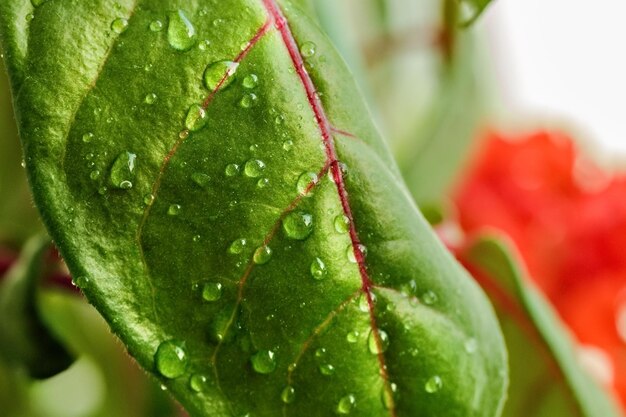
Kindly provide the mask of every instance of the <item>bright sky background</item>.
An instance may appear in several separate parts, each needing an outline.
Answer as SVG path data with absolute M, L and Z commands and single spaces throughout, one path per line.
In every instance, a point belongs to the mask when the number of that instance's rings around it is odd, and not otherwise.
M 490 37 L 490 53 L 494 58 L 505 104 L 515 115 L 523 114 L 527 122 L 551 120 L 580 134 L 584 140 L 600 143 L 604 153 L 614 156 L 618 153 L 622 161 L 626 156 L 626 25 L 626 0 L 495 0 L 481 24 L 486 26 Z

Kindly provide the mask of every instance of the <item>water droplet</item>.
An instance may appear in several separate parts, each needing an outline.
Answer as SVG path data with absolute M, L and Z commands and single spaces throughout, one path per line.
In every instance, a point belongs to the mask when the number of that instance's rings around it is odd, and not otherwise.
M 312 42 L 308 41 L 306 42 L 305 42 L 301 45 L 300 50 L 301 53 L 304 58 L 308 58 L 314 56 L 316 52 L 316 44 Z
M 157 369 L 161 375 L 167 378 L 172 379 L 182 376 L 186 371 L 189 359 L 185 351 L 184 343 L 176 340 L 168 340 L 160 344 L 155 354 L 154 358 Z
M 360 335 L 358 331 L 350 331 L 346 336 L 346 340 L 350 343 L 357 343 Z
M 294 387 L 290 386 L 286 386 L 283 390 L 281 394 L 281 398 L 284 403 L 286 404 L 290 404 L 294 402 L 295 398 L 295 391 Z
M 334 374 L 335 370 L 334 366 L 331 364 L 326 363 L 319 366 L 319 370 L 322 375 L 326 376 L 330 376 Z
M 327 352 L 326 348 L 321 347 L 317 349 L 316 348 L 315 355 L 317 358 L 321 358 L 325 356 Z
M 89 283 L 89 277 L 85 276 L 79 276 L 74 278 L 72 278 L 72 284 L 77 287 L 83 289 L 87 287 Z
M 346 215 L 343 214 L 339 215 L 335 218 L 334 223 L 335 230 L 339 233 L 343 234 L 348 232 L 350 227 L 350 221 L 349 219 Z
M 250 159 L 245 163 L 244 168 L 244 174 L 249 177 L 254 178 L 261 176 L 266 167 L 265 163 L 263 161 L 255 159 Z
M 316 257 L 311 264 L 310 269 L 310 270 L 312 277 L 316 280 L 323 280 L 327 275 L 327 268 L 323 261 L 319 258 Z
M 291 151 L 292 147 L 293 149 L 294 144 L 292 140 L 287 140 L 283 142 L 283 149 L 286 151 Z
M 354 395 L 353 394 L 349 394 L 340 399 L 337 406 L 337 413 L 345 415 L 350 414 L 350 413 L 354 408 L 356 404 L 356 399 Z
M 282 114 L 278 115 L 277 115 L 274 120 L 276 125 L 280 125 L 284 124 L 285 120 L 285 116 Z
M 266 264 L 270 260 L 272 255 L 272 251 L 270 247 L 268 246 L 262 246 L 258 248 L 257 248 L 253 256 L 253 259 L 254 263 L 259 265 Z
M 146 104 L 151 105 L 155 103 L 157 99 L 157 95 L 154 93 L 150 93 L 145 96 L 144 101 Z
M 302 195 L 306 195 L 310 189 L 313 185 L 318 183 L 319 179 L 317 174 L 312 172 L 306 172 L 301 174 L 296 184 L 297 192 Z
M 146 194 L 144 197 L 144 204 L 146 205 L 150 205 L 154 202 L 155 196 L 152 194 Z
M 203 76 L 205 87 L 210 91 L 214 91 L 225 88 L 231 84 L 235 77 L 234 76 L 239 65 L 238 63 L 231 61 L 225 60 L 223 61 L 219 61 L 209 64 L 206 68 Z
M 258 188 L 265 188 L 268 184 L 269 186 L 269 179 L 267 178 L 262 178 L 258 180 L 257 185 Z
M 181 51 L 185 51 L 193 47 L 196 41 L 196 35 L 195 30 L 192 24 L 185 15 L 181 9 L 176 12 L 170 12 L 168 15 L 169 20 L 167 37 L 168 36 L 168 43 L 175 49 Z
M 254 74 L 249 74 L 243 79 L 242 83 L 243 87 L 249 89 L 254 89 L 258 84 L 258 76 Z
M 211 181 L 211 177 L 209 175 L 202 173 L 198 172 L 194 172 L 191 176 L 192 181 L 197 185 L 202 188 L 206 189 L 209 185 Z
M 149 29 L 154 32 L 158 32 L 162 30 L 163 28 L 163 23 L 159 20 L 155 20 L 151 22 L 149 26 Z
M 126 29 L 128 27 L 128 23 L 127 19 L 123 18 L 117 18 L 112 22 L 111 26 L 111 30 L 116 33 L 119 34 L 123 33 Z
M 167 214 L 171 216 L 175 216 L 179 215 L 182 207 L 178 204 L 172 204 L 168 207 Z
M 355 253 L 355 249 L 353 245 L 349 245 L 346 251 L 346 252 L 349 262 L 353 263 L 357 263 L 357 258 Z M 360 244 L 357 245 L 357 249 L 361 254 L 363 258 L 365 258 L 367 254 L 367 249 L 364 245 Z
M 429 290 L 423 294 L 421 298 L 423 303 L 426 305 L 430 306 L 435 304 L 438 300 L 438 296 L 434 292 Z
M 438 376 L 433 376 L 426 382 L 425 387 L 425 391 L 430 394 L 438 392 L 442 387 L 443 383 L 442 379 Z
M 202 290 L 202 297 L 205 301 L 212 302 L 218 301 L 221 298 L 223 289 L 221 283 L 209 282 L 203 285 Z
M 251 363 L 253 368 L 257 373 L 264 374 L 269 374 L 273 372 L 276 368 L 276 360 L 274 352 L 267 350 L 262 350 L 254 354 L 251 358 Z
M 361 295 L 359 298 L 359 308 L 362 312 L 366 313 L 369 312 L 370 308 L 368 298 L 366 294 L 361 294 Z
M 246 93 L 241 99 L 239 103 L 242 108 L 250 108 L 256 105 L 258 101 L 258 98 L 256 94 L 252 93 Z
M 186 139 L 189 135 L 190 131 L 186 129 L 179 132 L 179 138 L 182 139 Z
M 94 134 L 90 132 L 86 133 L 82 136 L 82 139 L 84 143 L 88 143 L 91 142 L 94 137 Z
M 201 106 L 197 104 L 193 104 L 189 109 L 187 115 L 185 119 L 185 126 L 189 131 L 194 132 L 200 130 L 205 127 L 208 121 L 207 114 L 206 110 Z
M 101 173 L 99 170 L 92 170 L 90 174 L 90 178 L 93 180 L 97 180 L 100 177 Z
M 225 171 L 226 176 L 232 177 L 238 174 L 240 169 L 239 165 L 235 164 L 230 164 L 226 166 Z
M 472 354 L 476 352 L 478 347 L 478 343 L 476 339 L 475 338 L 471 338 L 467 340 L 466 340 L 464 344 L 464 348 L 467 353 Z
M 136 154 L 128 152 L 123 152 L 118 155 L 111 168 L 110 173 L 110 183 L 113 188 L 122 189 L 127 189 L 132 188 L 132 182 L 135 174 Z
M 282 221 L 283 229 L 289 238 L 297 240 L 304 240 L 309 237 L 313 230 L 313 215 L 300 211 L 295 211 L 288 214 Z
M 190 378 L 189 383 L 190 389 L 197 393 L 205 392 L 209 389 L 211 385 L 210 380 L 206 375 L 200 374 L 193 374 Z
M 383 404 L 386 409 L 393 409 L 395 404 L 398 390 L 397 384 L 391 382 L 387 387 L 387 385 L 383 388 L 381 397 Z
M 377 334 L 378 332 L 378 339 L 374 330 L 371 330 L 368 339 L 368 347 L 371 353 L 377 355 L 384 352 L 388 349 L 390 342 L 389 336 L 384 330 L 378 329 Z
M 228 250 L 230 254 L 241 254 L 245 248 L 247 244 L 247 240 L 245 238 L 241 238 L 234 241 L 233 241 Z

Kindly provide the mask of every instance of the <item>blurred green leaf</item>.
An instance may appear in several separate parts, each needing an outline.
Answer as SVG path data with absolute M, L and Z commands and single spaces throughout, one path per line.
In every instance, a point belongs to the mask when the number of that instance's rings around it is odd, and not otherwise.
M 575 350 L 575 343 L 550 305 L 526 278 L 514 254 L 511 242 L 503 236 L 486 235 L 475 240 L 461 253 L 461 258 L 490 297 L 496 308 L 508 347 L 511 379 L 508 400 L 502 417 L 609 417 L 621 415 L 615 402 L 580 366 Z
M 50 240 L 46 237 L 35 237 L 27 243 L 19 259 L 0 282 L 0 348 L 0 354 L 6 364 L 19 368 L 26 368 L 29 375 L 35 378 L 46 378 L 54 375 L 64 370 L 72 363 L 73 359 L 53 334 L 49 332 L 41 317 L 37 304 L 38 287 L 46 271 L 47 256 L 50 248 Z
M 16 109 L 36 201 L 78 284 L 144 368 L 158 376 L 194 416 L 252 414 L 259 417 L 306 411 L 310 417 L 352 412 L 364 416 L 498 416 L 507 380 L 503 342 L 491 308 L 484 295 L 446 251 L 417 210 L 342 61 L 318 27 L 297 7 L 283 0 L 284 18 L 273 0 L 242 0 L 214 3 L 210 9 L 193 2 L 178 10 L 179 1 L 143 1 L 45 2 L 33 10 L 16 0 L 0 3 L 0 21 L 4 50 L 9 57 L 13 86 L 18 89 Z M 463 347 L 470 340 L 481 348 L 469 353 Z
M 22 154 L 17 133 L 17 129 L 11 104 L 11 96 L 3 62 L 0 66 L 0 245 L 7 244 L 17 248 L 30 236 L 43 230 L 32 202 L 24 168 L 20 166 L 22 159 Z

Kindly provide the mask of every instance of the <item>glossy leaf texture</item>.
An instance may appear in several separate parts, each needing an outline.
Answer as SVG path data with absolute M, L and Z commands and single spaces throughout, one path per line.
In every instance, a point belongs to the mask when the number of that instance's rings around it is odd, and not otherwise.
M 271 0 L 203 1 L 46 1 L 35 8 L 14 0 L 0 4 L 3 49 L 8 59 L 27 168 L 37 204 L 78 285 L 143 367 L 157 375 L 192 415 L 260 416 L 357 414 L 361 416 L 496 416 L 500 411 L 507 382 L 505 346 L 493 311 L 485 296 L 439 242 L 417 210 L 340 57 L 305 12 L 286 1 L 278 4 Z
M 503 413 L 504 417 L 534 416 L 539 417 L 571 417 L 622 416 L 613 400 L 582 368 L 571 336 L 547 301 L 530 283 L 524 276 L 508 240 L 498 235 L 486 235 L 477 238 L 462 251 L 460 257 L 489 295 L 495 305 L 506 340 L 509 354 L 511 384 L 507 404 Z

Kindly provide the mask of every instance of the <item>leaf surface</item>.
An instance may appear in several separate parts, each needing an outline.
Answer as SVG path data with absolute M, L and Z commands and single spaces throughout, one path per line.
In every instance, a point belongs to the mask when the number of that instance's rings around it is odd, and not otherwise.
M 3 48 L 8 57 L 27 168 L 38 206 L 77 283 L 143 367 L 157 375 L 194 416 L 266 416 L 307 414 L 312 417 L 354 413 L 363 416 L 497 416 L 507 383 L 505 350 L 495 317 L 484 295 L 442 246 L 418 212 L 343 63 L 307 14 L 288 2 L 245 0 L 207 3 L 196 1 L 47 1 L 31 11 L 11 0 L 0 5 Z
M 468 246 L 461 257 L 488 294 L 496 307 L 508 347 L 511 377 L 509 396 L 503 417 L 535 416 L 540 417 L 573 417 L 620 416 L 617 405 L 581 367 L 572 338 L 546 300 L 525 278 L 508 243 L 501 236 L 487 235 L 478 238 Z

